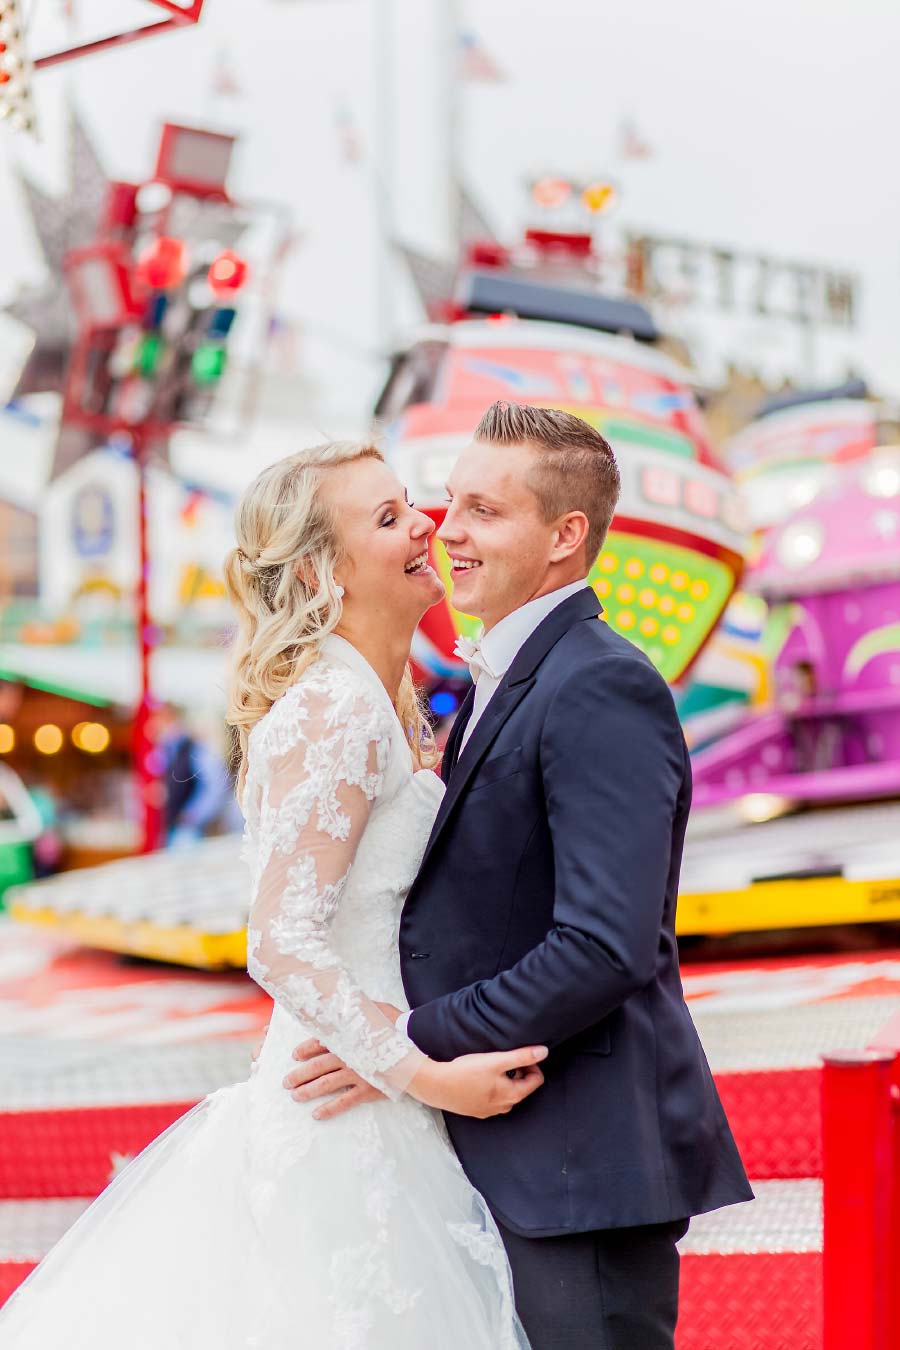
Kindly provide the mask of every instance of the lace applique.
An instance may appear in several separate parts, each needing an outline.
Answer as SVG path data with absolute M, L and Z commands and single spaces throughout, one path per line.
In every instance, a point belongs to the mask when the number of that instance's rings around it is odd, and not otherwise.
M 482 1216 L 483 1221 L 448 1222 L 446 1226 L 451 1236 L 477 1264 L 490 1269 L 495 1274 L 502 1307 L 501 1338 L 496 1350 L 521 1350 L 522 1342 L 515 1329 L 516 1322 L 510 1272 L 506 1253 L 498 1234 L 487 1227 L 487 1216 L 485 1211 Z M 479 1199 L 479 1205 L 485 1204 Z
M 252 868 L 252 894 L 248 938 L 248 971 L 256 981 L 350 1067 L 393 1099 L 400 1095 L 425 1058 L 366 995 L 334 947 L 331 928 L 345 892 L 359 842 L 381 789 L 394 729 L 389 709 L 348 670 L 319 660 L 277 702 L 252 733 L 244 805 L 247 823 L 244 854 Z

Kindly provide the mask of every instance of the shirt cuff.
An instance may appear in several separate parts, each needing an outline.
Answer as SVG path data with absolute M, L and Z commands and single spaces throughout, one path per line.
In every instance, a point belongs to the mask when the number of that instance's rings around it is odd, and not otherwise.
M 408 1028 L 411 1015 L 411 1010 L 403 1013 L 396 1019 L 395 1026 L 398 1031 L 409 1039 L 409 1032 Z

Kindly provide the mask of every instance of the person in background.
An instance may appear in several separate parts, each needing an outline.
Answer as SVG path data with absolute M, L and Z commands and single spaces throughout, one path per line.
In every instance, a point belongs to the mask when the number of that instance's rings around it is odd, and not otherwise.
M 163 774 L 166 792 L 165 821 L 167 847 L 176 848 L 189 846 L 215 830 L 229 807 L 233 795 L 232 786 L 223 757 L 215 751 L 205 738 L 195 734 L 180 711 L 172 705 L 165 705 L 160 714 L 163 726 L 159 747 L 164 757 Z

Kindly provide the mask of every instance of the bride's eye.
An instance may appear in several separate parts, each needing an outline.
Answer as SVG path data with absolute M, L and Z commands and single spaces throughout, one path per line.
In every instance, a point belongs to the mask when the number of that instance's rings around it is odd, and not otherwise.
M 397 516 L 389 513 L 381 520 L 381 527 L 390 526 L 396 523 Z

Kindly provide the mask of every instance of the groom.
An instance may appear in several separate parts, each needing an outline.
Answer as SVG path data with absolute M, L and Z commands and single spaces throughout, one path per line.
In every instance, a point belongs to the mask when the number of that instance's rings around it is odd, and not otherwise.
M 497 403 L 486 413 L 450 475 L 448 512 L 439 532 L 452 559 L 455 606 L 483 620 L 483 637 L 466 649 L 475 682 L 450 733 L 442 769 L 447 788 L 421 867 L 403 909 L 400 944 L 409 1036 L 427 1055 L 442 1061 L 467 1053 L 545 1043 L 544 1084 L 509 1114 L 483 1119 L 447 1115 L 448 1130 L 466 1173 L 491 1207 L 509 1254 L 518 1309 L 533 1350 L 672 1350 L 678 1303 L 678 1242 L 692 1215 L 751 1198 L 750 1188 L 682 994 L 674 929 L 679 870 L 691 795 L 690 763 L 670 691 L 646 656 L 600 620 L 601 607 L 585 579 L 605 537 L 619 497 L 619 476 L 611 449 L 598 431 L 566 412 Z M 312 1042 L 296 1053 L 305 1062 L 286 1079 L 298 1097 L 324 1096 L 334 1067 Z M 331 1116 L 377 1094 L 362 1082 L 326 1107 Z

